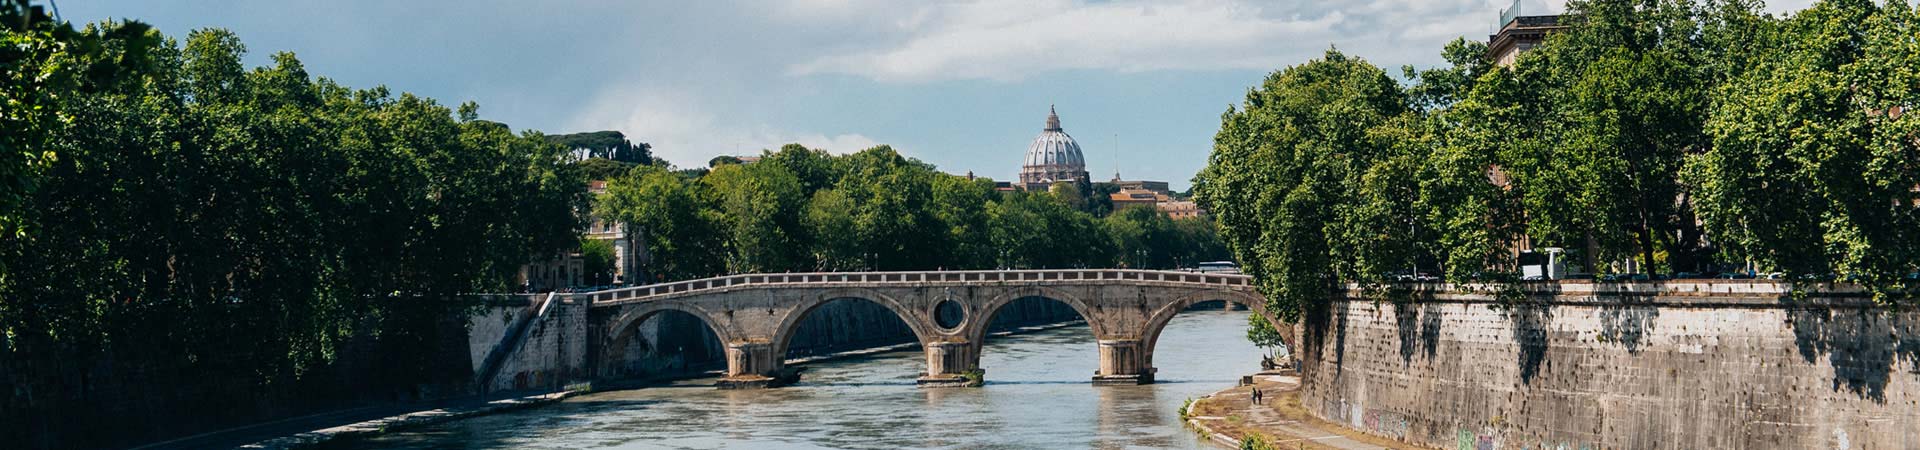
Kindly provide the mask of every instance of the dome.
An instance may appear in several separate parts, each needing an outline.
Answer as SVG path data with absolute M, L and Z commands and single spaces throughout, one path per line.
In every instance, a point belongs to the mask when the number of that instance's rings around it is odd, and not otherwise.
M 1061 126 L 1057 113 L 1050 106 L 1050 112 L 1043 130 L 1030 145 L 1026 154 L 1020 177 L 1023 184 L 1030 186 L 1039 186 L 1058 181 L 1086 181 L 1088 176 L 1085 169 L 1085 162 L 1080 147 L 1070 135 L 1066 134 Z

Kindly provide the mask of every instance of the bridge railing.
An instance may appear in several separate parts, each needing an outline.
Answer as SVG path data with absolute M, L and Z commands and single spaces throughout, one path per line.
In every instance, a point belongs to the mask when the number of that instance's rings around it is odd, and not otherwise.
M 577 295 L 589 296 L 592 302 L 620 301 L 751 285 L 823 285 L 856 283 L 861 284 L 914 284 L 939 283 L 1078 281 L 1127 280 L 1207 285 L 1231 288 L 1251 289 L 1251 280 L 1247 275 L 1175 271 L 1116 269 L 1052 269 L 1048 270 L 978 270 L 954 271 L 853 272 L 777 273 L 731 275 L 582 293 Z

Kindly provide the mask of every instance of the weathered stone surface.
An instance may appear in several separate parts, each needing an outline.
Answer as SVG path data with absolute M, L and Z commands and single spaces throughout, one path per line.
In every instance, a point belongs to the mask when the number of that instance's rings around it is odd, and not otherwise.
M 1503 307 L 1486 295 L 1443 286 L 1404 304 L 1355 298 L 1334 304 L 1323 314 L 1310 314 L 1303 328 L 1303 405 L 1321 417 L 1377 434 L 1441 448 L 1658 449 L 1805 448 L 1920 449 L 1920 313 L 1877 308 L 1852 289 L 1820 289 L 1797 301 L 1784 286 L 1769 283 L 1671 282 L 1622 284 L 1571 283 L 1531 285 L 1529 301 Z
M 1138 383 L 1152 381 L 1152 350 L 1161 329 L 1177 313 L 1198 302 L 1225 301 L 1246 305 L 1259 314 L 1266 315 L 1264 302 L 1242 276 L 1127 270 L 1039 270 L 797 274 L 753 274 L 575 295 L 591 304 L 591 343 L 586 351 L 593 374 L 612 374 L 628 364 L 618 359 L 629 354 L 637 324 L 665 311 L 677 311 L 702 319 L 726 346 L 727 375 L 743 384 L 781 370 L 802 322 L 816 310 L 845 298 L 864 299 L 896 315 L 928 354 L 930 380 L 949 380 L 979 368 L 979 350 L 995 316 L 1017 300 L 1036 297 L 1057 300 L 1087 319 L 1094 336 L 1102 342 L 1100 381 Z M 934 318 L 937 305 L 950 301 L 959 305 L 957 322 L 949 316 L 946 327 Z

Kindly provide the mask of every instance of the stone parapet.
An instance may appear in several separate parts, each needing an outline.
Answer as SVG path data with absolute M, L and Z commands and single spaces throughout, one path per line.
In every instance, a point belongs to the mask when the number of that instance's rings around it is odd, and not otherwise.
M 1304 387 L 1301 404 L 1321 418 L 1385 437 L 1441 448 L 1617 448 L 1640 449 L 1825 448 L 1916 448 L 1920 443 L 1920 312 L 1876 307 L 1859 287 L 1720 280 L 1643 283 L 1522 283 L 1523 300 L 1501 303 L 1489 290 L 1453 285 L 1425 285 L 1403 302 L 1378 301 L 1356 290 L 1323 312 L 1308 314 L 1301 330 Z

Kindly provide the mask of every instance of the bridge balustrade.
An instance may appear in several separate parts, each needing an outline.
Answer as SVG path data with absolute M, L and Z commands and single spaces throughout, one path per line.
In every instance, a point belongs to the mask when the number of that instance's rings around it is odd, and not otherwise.
M 857 283 L 911 283 L 1069 281 L 1125 280 L 1199 284 L 1244 288 L 1250 286 L 1249 277 L 1244 275 L 1120 269 L 1106 269 L 1084 270 L 1066 269 L 1062 270 L 1005 270 L 957 271 L 878 272 L 802 273 L 770 274 L 743 274 L 614 289 L 583 293 L 594 302 L 627 301 L 741 286 L 770 285 Z
M 980 375 L 979 355 L 996 311 L 1020 298 L 1043 297 L 1066 304 L 1086 320 L 1098 343 L 1101 365 L 1094 379 L 1096 383 L 1150 383 L 1153 377 L 1152 352 L 1160 330 L 1176 313 L 1199 301 L 1223 300 L 1245 305 L 1281 328 L 1286 325 L 1264 310 L 1264 303 L 1245 275 L 1126 269 L 1065 269 L 1061 270 L 1005 270 L 767 273 L 741 274 L 565 295 L 568 304 L 584 304 L 594 309 L 595 347 L 586 351 L 603 373 L 617 366 L 636 325 L 657 312 L 676 310 L 702 319 L 726 345 L 728 384 L 771 383 L 792 374 L 783 366 L 787 346 L 802 318 L 811 310 L 839 298 L 857 297 L 888 309 L 905 322 L 927 352 L 928 364 L 922 383 L 941 384 L 976 381 Z M 947 324 L 936 317 L 942 304 L 955 304 L 958 320 Z M 966 287 L 964 292 L 929 293 L 925 288 Z

